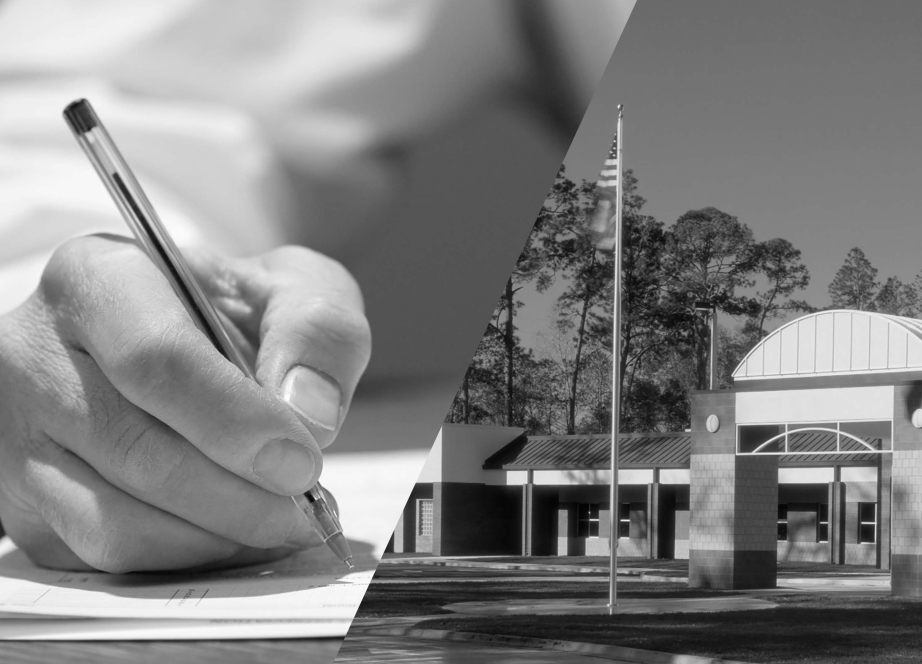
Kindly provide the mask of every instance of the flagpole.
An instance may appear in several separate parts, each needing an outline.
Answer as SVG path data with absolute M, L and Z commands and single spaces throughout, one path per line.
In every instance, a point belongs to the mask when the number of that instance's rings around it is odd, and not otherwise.
M 619 463 L 618 458 L 620 418 L 620 382 L 619 377 L 621 322 L 622 229 L 623 183 L 622 175 L 623 153 L 622 131 L 623 127 L 623 105 L 618 104 L 617 134 L 617 186 L 615 228 L 614 275 L 613 292 L 613 342 L 612 401 L 611 470 L 610 493 L 610 556 L 609 609 L 615 608 L 617 601 L 617 554 L 620 525 L 620 506 L 618 500 L 618 477 Z

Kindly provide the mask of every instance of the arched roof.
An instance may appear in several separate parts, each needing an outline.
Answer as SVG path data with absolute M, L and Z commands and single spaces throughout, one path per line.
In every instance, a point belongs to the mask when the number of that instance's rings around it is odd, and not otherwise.
M 826 375 L 861 374 L 917 370 L 922 370 L 922 320 L 883 314 L 848 310 L 833 310 L 810 314 L 790 322 L 771 333 L 750 351 L 733 372 L 734 380 Z

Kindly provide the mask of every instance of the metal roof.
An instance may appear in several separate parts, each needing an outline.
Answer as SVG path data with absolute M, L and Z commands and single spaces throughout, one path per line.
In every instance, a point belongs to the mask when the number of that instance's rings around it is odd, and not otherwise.
M 610 434 L 605 434 L 566 436 L 520 436 L 488 458 L 483 465 L 484 470 L 539 470 L 610 469 Z M 689 468 L 692 434 L 687 432 L 650 434 L 622 434 L 619 438 L 619 466 L 623 468 Z M 779 463 L 784 466 L 827 465 L 853 465 L 863 463 L 876 463 L 879 453 L 853 453 L 808 455 L 794 454 L 779 455 Z M 811 432 L 792 435 L 792 448 L 799 452 L 835 452 L 837 436 L 833 433 Z M 867 442 L 879 447 L 881 439 L 865 438 Z M 843 444 L 842 449 L 853 449 Z
M 830 310 L 809 314 L 779 327 L 753 347 L 732 373 L 734 381 L 741 381 L 770 378 L 815 376 L 840 376 L 844 374 L 875 374 L 901 372 L 919 372 L 922 368 L 922 320 L 877 313 L 849 310 Z
M 610 467 L 610 434 L 562 436 L 522 436 L 501 449 L 485 461 L 483 469 L 523 470 L 570 469 L 606 469 Z M 619 466 L 629 468 L 688 468 L 692 436 L 688 433 L 665 433 L 661 434 L 622 434 L 619 438 Z

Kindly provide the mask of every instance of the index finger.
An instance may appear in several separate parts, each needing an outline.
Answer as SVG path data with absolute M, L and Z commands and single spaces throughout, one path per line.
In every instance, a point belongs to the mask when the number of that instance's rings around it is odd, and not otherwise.
M 352 277 L 339 263 L 303 247 L 283 247 L 255 259 L 220 261 L 203 254 L 192 254 L 190 262 L 215 302 L 248 337 L 249 345 L 256 349 L 256 372 L 260 384 L 279 393 L 295 410 L 321 447 L 329 445 L 336 436 L 347 412 L 358 382 L 369 361 L 371 349 L 371 335 L 360 290 Z
M 250 379 L 218 352 L 193 322 L 162 274 L 133 243 L 93 237 L 70 243 L 52 259 L 41 286 L 47 300 L 61 300 L 65 313 L 59 321 L 72 344 L 89 353 L 115 388 L 135 405 L 162 421 L 222 467 L 270 491 L 291 496 L 304 491 L 318 480 L 323 462 L 317 442 L 282 400 Z

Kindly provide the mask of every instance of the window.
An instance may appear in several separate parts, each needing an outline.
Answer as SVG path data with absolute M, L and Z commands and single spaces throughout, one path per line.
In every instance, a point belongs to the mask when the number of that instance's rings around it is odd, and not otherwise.
M 784 425 L 740 425 L 738 428 L 738 452 L 743 453 L 752 453 L 764 443 L 777 435 L 784 433 L 785 429 Z M 779 439 L 760 451 L 763 453 L 777 453 L 783 451 L 784 445 L 784 439 Z
M 778 510 L 777 541 L 788 541 L 788 504 L 779 504 Z
M 829 540 L 829 517 L 828 504 L 818 504 L 817 517 L 817 541 L 821 543 L 827 543 Z
M 859 521 L 859 543 L 874 543 L 876 540 L 876 517 L 877 507 L 876 503 L 858 503 Z
M 592 503 L 590 504 L 578 504 L 577 527 L 577 537 L 599 537 L 599 520 L 600 512 L 598 503 Z
M 619 538 L 626 539 L 630 537 L 630 503 L 621 503 L 619 515 Z
M 421 536 L 433 536 L 433 499 L 421 499 L 417 501 L 417 534 Z

